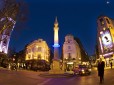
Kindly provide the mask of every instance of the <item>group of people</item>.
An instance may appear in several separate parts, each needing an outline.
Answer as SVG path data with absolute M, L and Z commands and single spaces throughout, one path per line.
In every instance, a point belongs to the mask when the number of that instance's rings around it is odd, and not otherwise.
M 8 67 L 9 70 L 16 70 L 17 72 L 17 66 L 14 62 L 13 64 L 9 64 Z

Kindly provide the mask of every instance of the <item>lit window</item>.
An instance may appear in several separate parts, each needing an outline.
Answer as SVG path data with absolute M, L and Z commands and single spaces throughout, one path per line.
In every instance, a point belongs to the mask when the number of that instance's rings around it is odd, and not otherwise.
M 41 51 L 41 47 L 38 47 L 38 51 Z
M 28 52 L 29 53 L 32 51 L 29 49 Z
M 28 50 L 27 49 L 26 54 L 28 54 Z
M 41 56 L 42 55 L 38 54 L 38 59 L 41 60 Z
M 102 17 L 100 20 L 99 18 L 101 25 L 104 25 L 104 22 Z
M 100 34 L 103 34 L 103 31 L 101 31 Z
M 112 29 L 111 25 L 109 28 Z
M 32 55 L 28 55 L 29 60 L 31 56 Z
M 35 52 L 35 48 L 33 46 L 32 51 Z
M 103 30 L 107 29 L 105 28 L 104 26 Z

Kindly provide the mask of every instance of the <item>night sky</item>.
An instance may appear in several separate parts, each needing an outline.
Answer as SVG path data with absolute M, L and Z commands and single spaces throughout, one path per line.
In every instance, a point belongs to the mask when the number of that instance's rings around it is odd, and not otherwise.
M 59 37 L 60 51 L 64 41 L 67 34 L 71 34 L 76 37 L 78 37 L 81 41 L 84 48 L 89 55 L 90 55 L 94 54 L 96 42 L 97 26 L 97 18 L 101 15 L 105 15 L 111 18 L 114 18 L 114 0 L 73 0 L 26 0 L 27 5 L 28 3 L 29 8 L 29 12 L 27 22 L 26 22 L 24 27 L 19 29 L 14 28 L 14 30 L 12 33 L 10 43 L 10 48 L 15 48 L 17 52 L 18 51 L 22 50 L 26 44 L 27 44 L 34 40 L 41 38 L 46 41 L 49 47 L 50 47 L 53 53 L 53 47 L 52 47 L 54 39 L 54 30 L 53 32 L 55 18 L 56 16 L 58 17 L 59 27 Z

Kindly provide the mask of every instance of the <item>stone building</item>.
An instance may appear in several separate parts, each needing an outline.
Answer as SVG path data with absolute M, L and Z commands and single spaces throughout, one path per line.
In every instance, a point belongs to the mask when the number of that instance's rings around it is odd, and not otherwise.
M 114 62 L 114 19 L 112 19 L 106 16 L 100 16 L 99 18 L 98 16 L 97 23 L 97 27 L 98 25 L 97 32 L 97 41 L 98 53 L 96 54 L 98 54 L 97 58 L 103 58 L 105 61 L 107 66 L 111 65 L 110 64 L 110 62 Z
M 27 63 L 27 65 L 30 69 L 34 70 L 35 69 L 39 70 L 37 69 L 43 70 L 44 70 L 44 69 L 48 64 L 48 69 L 49 71 L 50 57 L 50 50 L 46 42 L 47 41 L 42 40 L 44 39 L 39 39 L 37 40 L 36 40 L 32 42 L 26 46 L 26 55 L 25 59 Z
M 74 39 L 74 37 L 70 34 L 69 34 L 65 36 L 65 41 L 63 45 L 63 54 L 62 52 L 63 56 L 62 59 L 63 57 L 63 62 L 65 70 L 69 71 L 70 70 L 71 70 L 76 66 L 79 64 L 81 64 L 81 53 L 79 45 Z
M 36 40 L 29 44 L 26 48 L 26 59 L 24 60 L 30 60 L 34 59 L 39 60 L 44 60 L 48 62 L 50 62 L 49 59 L 50 55 L 49 48 L 46 42 L 47 41 L 42 40 L 44 39 L 39 39 L 37 40 Z

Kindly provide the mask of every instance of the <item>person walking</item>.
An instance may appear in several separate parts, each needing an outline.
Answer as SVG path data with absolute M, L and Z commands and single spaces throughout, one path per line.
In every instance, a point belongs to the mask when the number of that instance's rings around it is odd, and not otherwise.
M 102 61 L 101 57 L 100 60 L 98 64 L 98 75 L 100 78 L 100 82 L 101 84 L 104 80 L 104 69 L 105 65 L 104 61 Z
M 111 70 L 112 68 L 112 62 L 110 62 Z

